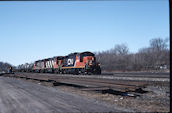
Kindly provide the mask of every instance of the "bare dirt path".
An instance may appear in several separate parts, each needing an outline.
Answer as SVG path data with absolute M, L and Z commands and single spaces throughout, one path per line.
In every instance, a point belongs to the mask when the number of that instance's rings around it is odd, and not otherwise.
M 50 87 L 41 86 L 41 85 L 28 82 L 20 80 L 15 79 L 17 78 L 0 77 L 0 113 L 46 113 L 75 112 L 122 112 L 127 110 L 122 110 L 118 108 L 115 108 L 110 105 L 104 104 L 106 103 L 101 103 L 93 99 L 89 99 L 73 94 L 69 93 Z

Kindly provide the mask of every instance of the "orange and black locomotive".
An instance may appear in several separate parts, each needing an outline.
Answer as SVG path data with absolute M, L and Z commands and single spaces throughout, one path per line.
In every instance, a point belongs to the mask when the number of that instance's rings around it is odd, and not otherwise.
M 19 71 L 30 72 L 47 73 L 54 73 L 71 74 L 101 74 L 101 70 L 100 65 L 96 60 L 96 58 L 94 54 L 90 52 L 86 51 L 88 52 L 76 53 L 72 53 L 66 56 L 58 56 L 51 58 L 35 61 L 34 64 L 26 64 L 21 66 L 21 64 L 18 68 Z

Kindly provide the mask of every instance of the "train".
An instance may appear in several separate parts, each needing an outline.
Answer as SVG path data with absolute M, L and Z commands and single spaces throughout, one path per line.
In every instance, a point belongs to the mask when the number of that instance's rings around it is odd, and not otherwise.
M 51 58 L 41 59 L 43 60 L 38 60 L 33 63 L 28 63 L 17 66 L 17 71 L 22 72 L 27 72 L 44 73 L 49 73 L 66 74 L 101 74 L 101 70 L 100 63 L 96 61 L 96 58 L 94 53 L 87 51 L 85 52 L 80 52 L 82 53 L 77 52 L 69 54 L 66 56 L 56 56 Z

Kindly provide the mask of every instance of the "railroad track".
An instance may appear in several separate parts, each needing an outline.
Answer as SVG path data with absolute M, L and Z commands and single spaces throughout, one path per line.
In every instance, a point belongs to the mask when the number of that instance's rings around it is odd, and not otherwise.
M 122 80 L 137 81 L 145 81 L 149 82 L 147 81 L 154 82 L 169 82 L 169 78 L 170 78 L 168 74 L 165 74 L 160 76 L 159 74 L 157 75 L 149 75 L 151 76 L 145 75 L 146 76 L 139 74 L 140 75 L 136 75 L 134 72 L 134 75 L 126 74 L 127 73 L 122 74 L 122 73 L 119 75 L 120 74 L 108 75 L 103 74 L 105 75 L 74 75 L 66 74 L 68 75 L 62 74 L 64 75 L 58 74 L 50 74 L 44 73 L 42 74 L 40 75 L 42 75 L 50 77 L 58 76 L 58 77 L 62 76 L 63 78 L 65 77 L 69 77 L 67 78 L 71 77 L 78 78 L 82 78 L 86 79 L 84 78 L 100 79 L 107 79 L 118 80 Z M 33 75 L 37 74 L 36 75 L 38 76 L 39 74 L 37 73 L 30 73 Z
M 17 73 L 13 76 L 11 77 L 16 77 L 28 79 L 36 80 L 40 81 L 53 82 L 57 84 L 69 84 L 83 87 L 88 88 L 97 88 L 95 87 L 102 88 L 109 88 L 122 91 L 134 91 L 136 89 L 145 87 L 146 84 L 142 82 L 126 82 L 126 81 L 121 83 L 121 81 L 117 81 L 109 79 L 95 78 L 96 79 L 90 78 L 79 77 L 63 76 L 55 76 L 51 74 L 46 74 L 24 73 Z
M 143 80 L 142 81 L 138 80 L 122 79 L 114 79 L 114 77 L 104 76 L 95 76 L 81 75 L 75 76 L 77 75 L 57 75 L 53 74 L 31 73 L 16 73 L 12 75 L 8 74 L 9 75 L 5 74 L 5 76 L 12 77 L 23 78 L 27 80 L 29 79 L 34 80 L 41 82 L 49 82 L 53 84 L 55 86 L 63 85 L 67 86 L 71 86 L 79 88 L 82 88 L 82 90 L 87 90 L 102 91 L 110 90 L 113 94 L 114 91 L 122 94 L 130 92 L 137 93 L 141 93 L 145 91 L 142 89 L 146 87 L 148 83 Z M 160 81 L 158 81 L 156 82 L 160 82 Z

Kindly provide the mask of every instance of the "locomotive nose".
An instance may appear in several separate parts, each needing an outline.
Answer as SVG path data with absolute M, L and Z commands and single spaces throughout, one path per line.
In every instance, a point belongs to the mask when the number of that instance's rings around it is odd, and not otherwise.
M 90 60 L 89 63 L 89 65 L 93 65 L 92 60 Z

